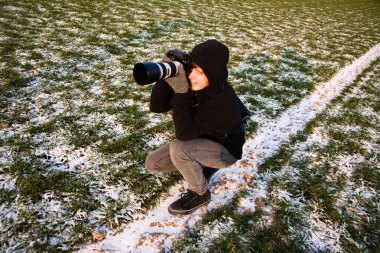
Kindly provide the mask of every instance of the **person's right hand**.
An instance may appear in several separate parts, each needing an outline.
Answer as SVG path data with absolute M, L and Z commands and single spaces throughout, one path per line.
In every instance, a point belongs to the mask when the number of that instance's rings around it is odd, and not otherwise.
M 189 88 L 189 85 L 187 79 L 186 72 L 185 72 L 183 64 L 180 64 L 178 67 L 178 71 L 177 75 L 170 77 L 165 79 L 166 82 L 171 86 L 175 93 L 187 93 Z M 162 58 L 162 62 L 172 62 L 172 60 L 166 55 L 166 51 Z

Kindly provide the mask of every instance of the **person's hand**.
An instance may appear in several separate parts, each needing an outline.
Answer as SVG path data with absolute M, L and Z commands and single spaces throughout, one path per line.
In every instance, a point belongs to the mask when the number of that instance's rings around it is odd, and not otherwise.
M 169 51 L 170 50 L 165 50 L 164 55 L 162 57 L 161 61 L 164 62 L 172 62 L 173 60 L 167 56 L 167 54 Z
M 166 82 L 171 86 L 175 93 L 184 93 L 188 92 L 189 86 L 183 64 L 180 64 L 178 67 L 178 71 L 177 75 L 165 79 Z
M 177 75 L 170 77 L 165 79 L 166 82 L 171 86 L 175 93 L 184 93 L 188 92 L 189 86 L 184 68 L 183 64 L 180 64 L 178 67 L 178 71 Z M 166 51 L 164 55 L 162 58 L 162 62 L 172 62 L 172 60 L 166 55 Z

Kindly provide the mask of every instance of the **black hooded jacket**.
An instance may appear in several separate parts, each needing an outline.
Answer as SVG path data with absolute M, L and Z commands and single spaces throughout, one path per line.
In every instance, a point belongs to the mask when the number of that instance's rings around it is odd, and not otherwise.
M 242 154 L 242 148 L 245 141 L 244 125 L 242 121 L 250 113 L 241 102 L 232 88 L 227 82 L 228 75 L 227 64 L 229 57 L 229 52 L 227 47 L 221 43 L 215 40 L 209 40 L 196 46 L 191 53 L 192 61 L 199 65 L 206 75 L 209 81 L 209 86 L 199 91 L 190 91 L 186 93 L 175 93 L 169 85 L 163 80 L 157 81 L 152 90 L 150 106 L 151 111 L 159 113 L 173 110 L 173 118 L 175 126 L 176 138 L 180 140 L 189 140 L 199 138 L 207 138 L 218 142 L 225 146 L 234 157 L 241 160 Z

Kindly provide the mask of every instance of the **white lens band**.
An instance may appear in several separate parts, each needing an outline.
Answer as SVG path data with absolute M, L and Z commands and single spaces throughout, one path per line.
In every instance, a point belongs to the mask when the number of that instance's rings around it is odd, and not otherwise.
M 162 64 L 157 64 L 159 68 L 160 72 L 160 76 L 158 80 L 162 79 L 163 75 L 163 69 L 161 65 Z

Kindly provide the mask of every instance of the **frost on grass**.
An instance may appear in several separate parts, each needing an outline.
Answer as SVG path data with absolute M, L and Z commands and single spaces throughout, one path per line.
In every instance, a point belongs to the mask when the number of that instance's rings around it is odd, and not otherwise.
M 197 228 L 190 228 L 189 233 L 188 231 L 187 238 L 182 243 L 186 244 L 186 247 L 178 250 L 180 252 L 207 252 L 210 245 L 221 236 L 232 231 L 234 231 L 235 227 L 234 221 L 229 217 L 221 217 L 220 220 L 215 220 L 213 223 L 205 224 Z
M 161 193 L 178 179 L 174 174 L 152 177 L 144 167 L 144 158 L 153 149 L 174 138 L 170 115 L 157 116 L 147 112 L 151 85 L 140 87 L 135 85 L 132 75 L 133 64 L 140 61 L 159 61 L 164 50 L 174 48 L 189 51 L 196 44 L 210 38 L 222 40 L 231 49 L 230 80 L 240 95 L 257 115 L 256 119 L 275 116 L 309 92 L 312 84 L 325 80 L 338 69 L 363 53 L 378 41 L 379 9 L 367 1 L 330 5 L 310 3 L 300 5 L 291 3 L 259 2 L 254 3 L 223 1 L 214 4 L 212 9 L 207 2 L 171 1 L 102 1 L 98 2 L 58 1 L 3 1 L 0 11 L 0 189 L 1 248 L 9 251 L 72 250 L 80 243 L 89 241 L 98 228 L 115 228 L 130 220 L 130 213 L 143 211 L 153 205 Z M 361 144 L 367 149 L 376 151 L 369 139 Z M 366 115 L 374 115 L 375 111 L 366 111 Z M 183 11 L 178 11 L 178 6 L 185 6 Z M 337 5 L 342 12 L 336 13 Z
M 297 102 L 305 96 L 310 93 L 313 87 L 313 68 L 306 58 L 300 55 L 293 48 L 285 48 L 280 58 L 276 60 L 271 59 L 268 54 L 252 55 L 242 64 L 237 67 L 232 74 L 233 79 L 236 90 L 243 95 L 242 97 L 256 117 L 272 117 L 277 116 L 283 111 L 291 105 Z

